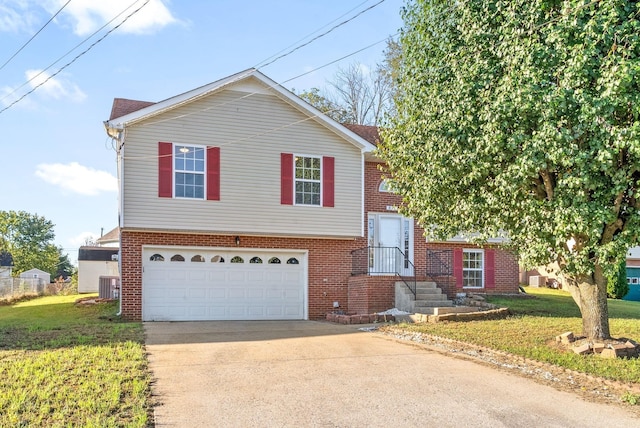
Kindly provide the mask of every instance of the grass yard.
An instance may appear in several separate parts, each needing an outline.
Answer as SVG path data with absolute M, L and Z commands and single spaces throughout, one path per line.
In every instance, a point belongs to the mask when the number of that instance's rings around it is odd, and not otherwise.
M 579 311 L 568 292 L 543 288 L 526 287 L 527 293 L 535 298 L 505 297 L 487 297 L 488 301 L 511 309 L 514 315 L 502 320 L 458 322 L 445 322 L 434 324 L 403 324 L 398 328 L 454 339 L 503 351 L 597 376 L 619 381 L 640 383 L 640 359 L 604 359 L 596 355 L 579 356 L 556 345 L 555 337 L 563 332 L 570 331 L 579 336 L 582 330 L 582 323 Z M 609 300 L 610 331 L 613 337 L 640 340 L 640 302 Z
M 141 323 L 123 322 L 116 318 L 117 303 L 103 303 L 95 305 L 74 305 L 78 295 L 41 297 L 9 306 L 0 306 L 0 426 L 33 426 L 144 427 L 148 425 L 150 382 L 143 347 L 143 332 Z

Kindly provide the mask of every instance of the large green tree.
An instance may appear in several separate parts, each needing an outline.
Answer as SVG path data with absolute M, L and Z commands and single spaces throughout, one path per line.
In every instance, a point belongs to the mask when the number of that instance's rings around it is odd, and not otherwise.
M 444 239 L 460 232 L 480 232 L 479 239 L 506 232 L 529 266 L 557 261 L 568 283 L 569 289 L 582 314 L 583 334 L 592 339 L 610 338 L 607 302 L 607 278 L 614 275 L 628 248 L 640 242 L 640 9 L 637 1 L 461 0 L 416 0 L 408 3 L 403 13 L 404 27 L 400 40 L 402 55 L 396 99 L 397 114 L 383 133 L 384 142 L 379 155 L 386 161 L 394 187 L 404 196 L 405 213 L 415 216 L 422 225 L 434 225 L 433 234 Z
M 41 216 L 23 211 L 0 211 L 0 252 L 5 251 L 12 255 L 14 264 L 14 273 L 18 274 L 29 269 L 36 268 L 49 272 L 54 276 L 57 272 L 57 266 L 61 259 L 60 249 L 53 245 L 54 236 L 53 223 Z

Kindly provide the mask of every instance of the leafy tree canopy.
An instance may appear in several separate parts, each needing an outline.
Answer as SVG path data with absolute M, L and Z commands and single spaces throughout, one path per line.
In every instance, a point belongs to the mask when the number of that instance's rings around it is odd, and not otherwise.
M 0 211 L 0 252 L 7 252 L 12 255 L 14 266 L 13 272 L 17 274 L 33 268 L 37 268 L 49 272 L 54 276 L 57 272 L 57 265 L 59 261 L 60 251 L 53 243 L 54 238 L 53 223 L 41 216 L 23 211 Z
M 392 183 L 405 198 L 404 212 L 417 218 L 422 225 L 437 225 L 433 233 L 444 239 L 461 232 L 480 232 L 482 239 L 505 231 L 529 266 L 557 261 L 569 282 L 569 288 L 583 315 L 583 333 L 591 338 L 609 338 L 606 298 L 606 277 L 613 277 L 628 248 L 639 244 L 640 229 L 640 13 L 637 1 L 535 0 L 502 0 L 472 1 L 418 0 L 408 3 L 403 16 L 405 25 L 400 40 L 402 49 L 396 101 L 397 114 L 383 133 L 384 144 L 378 153 L 387 162 Z

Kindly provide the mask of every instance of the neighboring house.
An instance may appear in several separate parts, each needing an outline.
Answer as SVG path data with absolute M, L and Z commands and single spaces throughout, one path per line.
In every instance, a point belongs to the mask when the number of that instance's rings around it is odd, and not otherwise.
M 29 279 L 35 281 L 37 280 L 40 283 L 45 285 L 51 283 L 51 276 L 49 273 L 36 268 L 34 268 L 23 272 L 18 276 L 22 279 Z
M 251 69 L 157 103 L 116 98 L 106 128 L 107 134 L 117 141 L 120 177 L 121 313 L 128 319 L 163 320 L 318 319 L 335 310 L 364 313 L 394 307 L 396 282 L 402 276 L 408 285 L 436 276 L 446 294 L 453 298 L 458 292 L 509 293 L 518 291 L 517 263 L 514 255 L 493 247 L 480 248 L 461 242 L 426 242 L 422 229 L 396 212 L 401 199 L 387 190 L 378 167 L 380 161 L 372 154 L 377 140 L 377 128 L 340 125 L 258 71 Z
M 640 247 L 632 247 L 627 253 L 626 268 L 627 281 L 629 285 L 629 292 L 625 295 L 624 299 L 627 300 L 640 301 Z
M 99 291 L 99 278 L 102 276 L 118 276 L 119 272 L 118 262 L 119 248 L 115 247 L 105 247 L 83 246 L 79 248 L 78 261 L 78 293 L 94 293 Z
M 106 247 L 119 247 L 119 227 L 116 227 L 105 234 L 96 240 L 96 242 L 99 246 Z

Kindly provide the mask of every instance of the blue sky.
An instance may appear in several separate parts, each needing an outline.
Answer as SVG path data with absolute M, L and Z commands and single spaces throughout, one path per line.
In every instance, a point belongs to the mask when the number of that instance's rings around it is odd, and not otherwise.
M 329 63 L 397 33 L 402 24 L 400 14 L 401 0 L 349 0 L 277 0 L 261 1 L 151 0 L 127 21 L 66 68 L 52 76 L 136 9 L 145 4 L 145 0 L 70 0 L 58 15 L 21 51 L 0 69 L 0 111 L 0 119 L 2 159 L 0 195 L 0 210 L 21 210 L 43 216 L 55 224 L 55 244 L 62 247 L 75 261 L 78 247 L 89 237 L 97 238 L 117 225 L 116 157 L 101 123 L 109 117 L 113 97 L 160 101 L 262 63 L 269 57 L 286 52 L 370 7 L 374 7 L 324 36 L 259 70 L 289 89 L 325 88 L 338 69 L 356 63 L 372 68 L 381 60 L 385 42 L 294 80 L 289 79 Z M 0 66 L 26 43 L 68 0 L 0 0 Z M 61 57 L 119 14 L 115 20 L 65 57 Z M 14 105 L 8 106 L 49 77 L 48 81 Z

